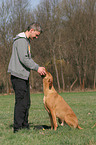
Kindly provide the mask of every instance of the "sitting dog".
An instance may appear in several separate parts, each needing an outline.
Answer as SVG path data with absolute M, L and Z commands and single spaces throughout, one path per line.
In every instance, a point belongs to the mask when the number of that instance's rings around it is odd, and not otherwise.
M 46 70 L 46 74 L 47 75 L 43 76 L 43 82 L 44 98 L 43 100 L 45 108 L 47 111 L 49 115 L 51 124 L 51 128 L 52 130 L 54 126 L 54 130 L 56 130 L 58 126 L 57 124 L 56 117 L 57 117 L 59 122 L 63 127 L 64 122 L 65 122 L 71 127 L 75 128 L 82 129 L 78 124 L 78 120 L 75 114 L 70 107 L 64 100 L 56 91 L 53 86 L 53 79 L 52 75 L 48 72 Z

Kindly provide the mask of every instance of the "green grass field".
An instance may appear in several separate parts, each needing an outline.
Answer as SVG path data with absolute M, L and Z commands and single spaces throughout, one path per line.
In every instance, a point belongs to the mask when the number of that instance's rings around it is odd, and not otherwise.
M 72 92 L 70 93 L 62 93 L 60 94 L 70 106 L 73 110 L 78 118 L 79 124 L 82 128 L 85 128 L 82 130 L 75 129 L 68 127 L 70 126 L 64 126 L 62 127 L 58 124 L 59 125 L 57 131 L 51 130 L 50 127 L 50 122 L 48 114 L 44 107 L 43 102 L 43 94 L 32 94 L 31 97 L 31 105 L 29 115 L 30 130 L 21 130 L 17 133 L 14 134 L 13 131 L 12 125 L 13 125 L 14 105 L 14 95 L 5 95 L 7 96 L 1 95 L 0 98 L 0 145 L 96 145 L 96 125 L 94 128 L 90 128 L 96 123 L 96 92 L 82 92 L 76 93 Z M 42 126 L 46 128 L 43 130 Z

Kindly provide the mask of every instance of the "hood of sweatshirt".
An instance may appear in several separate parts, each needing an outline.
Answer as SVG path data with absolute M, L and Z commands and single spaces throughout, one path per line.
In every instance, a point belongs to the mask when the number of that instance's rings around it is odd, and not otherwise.
M 13 42 L 14 41 L 20 38 L 25 38 L 26 39 L 27 38 L 24 32 L 22 32 L 17 35 L 15 36 L 17 37 L 13 38 Z

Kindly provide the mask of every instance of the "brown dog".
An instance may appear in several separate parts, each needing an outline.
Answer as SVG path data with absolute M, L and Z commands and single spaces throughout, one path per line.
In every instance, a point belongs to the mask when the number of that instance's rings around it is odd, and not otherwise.
M 46 70 L 46 76 L 43 77 L 43 85 L 44 93 L 44 97 L 43 102 L 44 100 L 44 105 L 46 109 L 48 112 L 50 118 L 51 124 L 51 128 L 52 130 L 54 126 L 54 130 L 56 130 L 58 125 L 57 124 L 56 117 L 57 117 L 59 122 L 63 127 L 64 122 L 65 122 L 71 127 L 75 128 L 82 129 L 78 124 L 78 120 L 75 114 L 70 107 L 64 100 L 56 91 L 53 86 L 53 79 L 52 75 L 48 72 Z

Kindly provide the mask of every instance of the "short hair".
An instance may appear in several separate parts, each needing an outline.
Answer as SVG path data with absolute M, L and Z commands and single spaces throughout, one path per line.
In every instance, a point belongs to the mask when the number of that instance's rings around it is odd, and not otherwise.
M 36 22 L 31 23 L 29 26 L 28 26 L 26 30 L 31 31 L 29 30 L 34 29 L 36 31 L 42 32 L 42 29 L 40 24 Z

